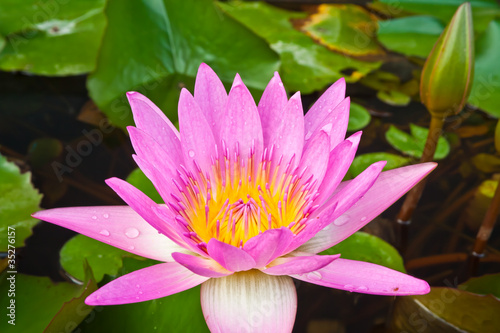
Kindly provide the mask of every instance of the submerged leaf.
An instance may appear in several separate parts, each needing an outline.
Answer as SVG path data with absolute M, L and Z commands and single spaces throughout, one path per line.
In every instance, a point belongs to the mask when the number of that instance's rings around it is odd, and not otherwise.
M 404 153 L 414 157 L 420 158 L 422 155 L 429 130 L 425 128 L 412 124 L 410 124 L 411 135 L 399 129 L 392 124 L 385 135 L 387 141 L 396 149 Z M 440 137 L 437 146 L 436 151 L 434 155 L 434 159 L 437 160 L 445 158 L 450 153 L 450 144 L 442 137 Z
M 318 7 L 318 12 L 311 15 L 301 29 L 318 42 L 323 45 L 334 51 L 349 55 L 357 56 L 380 55 L 385 53 L 376 41 L 375 37 L 377 28 L 377 22 L 375 17 L 362 7 L 351 4 L 323 4 Z
M 329 84 L 343 77 L 348 82 L 354 82 L 380 66 L 382 62 L 364 62 L 329 50 L 325 47 L 317 44 L 308 36 L 294 28 L 291 21 L 295 19 L 306 19 L 306 14 L 279 9 L 263 2 L 232 2 L 228 3 L 217 3 L 223 10 L 267 41 L 273 50 L 279 54 L 281 59 L 281 66 L 280 75 L 287 88 L 291 90 L 300 91 L 305 94 L 325 88 Z
M 39 204 L 42 197 L 31 183 L 31 175 L 29 172 L 21 174 L 19 168 L 13 163 L 8 161 L 4 156 L 0 155 L 0 234 L 5 236 L 0 238 L 0 251 L 7 252 L 8 247 L 13 248 L 24 246 L 24 240 L 31 235 L 33 226 L 39 221 L 31 217 L 31 214 L 39 210 Z
M 473 293 L 483 295 L 492 295 L 500 299 L 500 272 L 495 274 L 489 274 L 478 277 L 472 278 L 463 283 L 458 286 L 459 289 Z

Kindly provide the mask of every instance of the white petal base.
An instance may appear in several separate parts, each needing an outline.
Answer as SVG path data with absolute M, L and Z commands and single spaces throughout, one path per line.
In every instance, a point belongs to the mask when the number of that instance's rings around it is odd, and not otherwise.
M 297 303 L 297 297 L 295 287 L 291 278 L 287 276 L 270 276 L 256 270 L 235 273 L 226 277 L 210 279 L 201 285 L 201 303 L 206 322 L 212 333 L 241 332 L 271 332 L 275 333 L 292 331 L 296 313 Z

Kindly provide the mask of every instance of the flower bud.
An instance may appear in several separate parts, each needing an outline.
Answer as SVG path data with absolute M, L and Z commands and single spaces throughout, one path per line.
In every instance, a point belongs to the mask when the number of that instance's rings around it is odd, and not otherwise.
M 464 3 L 457 10 L 449 23 L 434 46 L 426 61 L 422 72 L 420 88 L 420 95 L 422 103 L 425 105 L 433 117 L 437 117 L 444 118 L 450 115 L 458 113 L 463 107 L 468 98 L 472 84 L 474 67 L 474 40 L 471 7 L 469 3 Z

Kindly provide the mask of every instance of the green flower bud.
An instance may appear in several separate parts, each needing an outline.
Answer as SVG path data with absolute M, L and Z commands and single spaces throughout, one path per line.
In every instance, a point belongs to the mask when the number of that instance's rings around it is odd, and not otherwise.
M 422 103 L 425 105 L 433 117 L 437 117 L 444 118 L 450 115 L 458 113 L 463 107 L 468 98 L 472 84 L 474 67 L 474 40 L 471 7 L 469 3 L 464 3 L 458 8 L 450 22 L 441 35 L 427 59 L 422 72 L 420 88 L 420 95 Z

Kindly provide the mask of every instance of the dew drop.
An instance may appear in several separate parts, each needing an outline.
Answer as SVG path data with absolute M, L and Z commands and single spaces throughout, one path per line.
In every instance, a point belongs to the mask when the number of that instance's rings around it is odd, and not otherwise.
M 313 272 L 307 273 L 306 277 L 311 280 L 318 281 L 322 279 L 322 275 L 319 272 L 315 271 L 317 272 Z
M 368 287 L 364 286 L 360 286 L 356 289 L 359 291 L 367 291 L 368 289 Z
M 137 283 L 136 288 L 140 288 L 140 285 L 138 284 Z
M 133 239 L 138 237 L 140 233 L 138 229 L 132 227 L 125 230 L 125 234 L 128 238 Z
M 189 150 L 188 155 L 189 153 L 189 157 L 193 158 L 195 155 L 195 154 L 194 150 Z
M 106 219 L 109 218 L 109 214 L 105 213 L 104 215 L 103 213 L 103 217 Z
M 349 284 L 345 284 L 347 285 L 344 285 L 344 288 L 350 291 L 352 291 L 354 288 L 354 286 Z
M 108 230 L 104 229 L 99 232 L 99 233 L 104 236 L 110 236 L 110 232 Z
M 307 140 L 311 137 L 313 133 L 310 131 L 308 131 L 305 136 L 305 140 Z
M 342 215 L 335 220 L 334 221 L 333 223 L 337 226 L 341 226 L 345 224 L 351 218 L 347 215 L 346 214 Z
M 95 216 L 94 214 L 92 217 L 93 220 L 96 220 L 97 218 L 96 214 Z
M 128 248 L 129 250 L 133 250 L 136 248 L 133 246 L 129 246 Z
M 138 300 L 141 298 L 138 296 L 135 298 Z
M 366 221 L 367 217 L 365 216 L 361 218 L 360 221 L 362 222 Z

